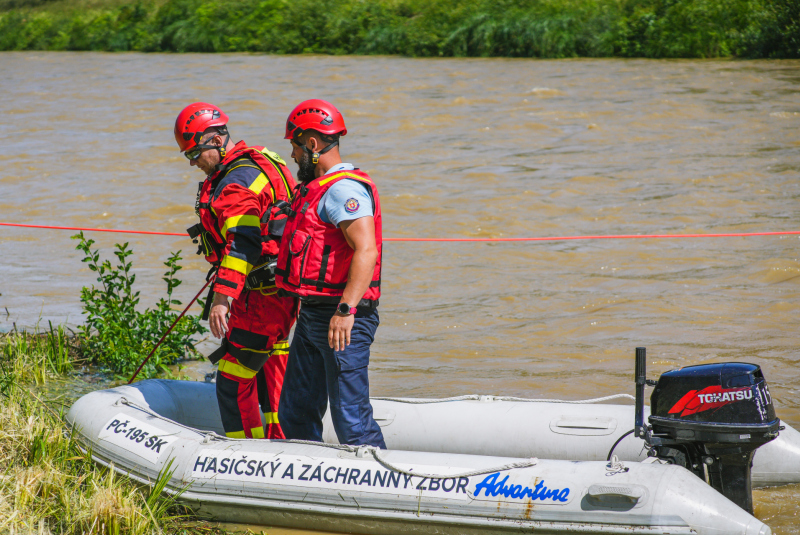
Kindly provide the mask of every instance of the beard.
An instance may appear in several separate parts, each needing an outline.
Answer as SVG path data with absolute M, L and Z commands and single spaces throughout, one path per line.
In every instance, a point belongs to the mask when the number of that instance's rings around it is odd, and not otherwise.
M 310 154 L 304 151 L 303 151 L 302 155 L 297 163 L 298 163 L 298 169 L 297 178 L 303 183 L 310 182 L 316 178 L 315 172 L 316 170 L 316 165 L 312 163 Z

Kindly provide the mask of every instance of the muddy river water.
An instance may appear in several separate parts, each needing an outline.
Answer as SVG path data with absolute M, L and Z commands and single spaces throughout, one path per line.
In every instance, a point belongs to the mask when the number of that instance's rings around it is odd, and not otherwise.
M 736 233 L 797 230 L 800 205 L 800 62 L 589 60 L 426 59 L 309 56 L 0 53 L 0 222 L 181 232 L 195 222 L 193 204 L 200 173 L 178 153 L 171 133 L 175 116 L 184 105 L 200 99 L 216 103 L 230 115 L 232 137 L 272 148 L 289 160 L 289 146 L 281 134 L 288 111 L 303 98 L 324 97 L 342 109 L 350 133 L 342 141 L 343 156 L 375 177 L 382 194 L 385 236 L 401 238 L 525 237 L 636 234 Z M 650 377 L 680 365 L 733 360 L 758 363 L 764 369 L 780 418 L 800 426 L 800 237 L 687 238 L 493 243 L 386 243 L 380 328 L 373 346 L 371 377 L 372 394 L 433 397 L 473 393 L 575 399 L 632 391 L 634 347 L 647 346 Z M 44 323 L 81 323 L 80 288 L 94 281 L 66 231 L 0 228 L 0 330 Z M 143 304 L 155 303 L 163 291 L 162 263 L 171 251 L 182 249 L 186 258 L 180 296 L 185 302 L 201 287 L 206 269 L 188 238 L 91 234 L 107 256 L 115 242 L 130 241 Z M 757 515 L 779 533 L 800 533 L 800 488 L 755 491 Z

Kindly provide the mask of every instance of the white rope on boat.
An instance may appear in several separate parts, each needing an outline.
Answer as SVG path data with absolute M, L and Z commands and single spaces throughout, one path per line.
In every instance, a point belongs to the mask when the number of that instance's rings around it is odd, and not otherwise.
M 396 466 L 389 462 L 379 454 L 380 449 L 370 446 L 371 452 L 377 462 L 390 470 L 408 475 L 432 479 L 442 479 L 468 477 L 483 474 L 508 470 L 519 468 L 525 468 L 533 466 L 539 463 L 537 458 L 530 458 L 529 460 L 512 463 L 500 466 L 474 470 L 457 474 L 439 475 L 430 474 L 403 469 Z
M 505 396 L 477 395 L 465 395 L 447 398 L 429 399 L 402 398 L 390 397 L 374 397 L 370 399 L 411 404 L 419 404 L 436 403 L 471 400 L 480 401 L 502 401 L 552 403 L 575 404 L 588 404 L 597 403 L 614 399 L 626 398 L 635 401 L 635 397 L 628 394 L 617 394 L 603 397 L 584 400 L 535 399 L 522 398 Z
M 356 454 L 360 458 L 366 453 L 370 453 L 378 463 L 391 470 L 408 475 L 433 479 L 444 479 L 465 477 L 519 468 L 526 468 L 538 464 L 537 458 L 507 464 L 500 466 L 474 470 L 462 473 L 441 475 L 418 472 L 403 469 L 389 462 L 379 453 L 380 449 L 374 446 L 361 446 L 337 444 L 332 444 L 307 440 L 290 439 L 286 440 L 272 440 L 276 442 L 281 442 L 325 447 Z M 183 428 L 201 434 L 208 439 L 225 441 L 252 440 L 247 438 L 242 439 L 223 437 L 212 431 L 203 431 L 177 422 L 157 413 L 148 407 L 142 406 L 121 396 L 118 403 L 130 406 L 162 420 L 166 421 Z
M 624 465 L 619 459 L 617 455 L 613 455 L 612 458 L 606 465 L 607 476 L 612 476 L 619 473 L 625 473 L 629 471 L 629 468 Z

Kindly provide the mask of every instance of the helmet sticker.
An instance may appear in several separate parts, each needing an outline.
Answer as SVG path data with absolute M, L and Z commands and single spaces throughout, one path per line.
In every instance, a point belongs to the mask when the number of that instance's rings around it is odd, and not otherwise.
M 351 198 L 345 202 L 344 207 L 346 212 L 350 214 L 355 213 L 359 209 L 360 205 L 357 199 Z

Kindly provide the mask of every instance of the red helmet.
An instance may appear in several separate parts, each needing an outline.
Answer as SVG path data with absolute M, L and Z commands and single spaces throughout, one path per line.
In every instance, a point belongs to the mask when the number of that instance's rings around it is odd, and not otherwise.
M 327 135 L 339 134 L 345 136 L 347 131 L 342 114 L 329 102 L 319 99 L 311 99 L 302 102 L 294 108 L 287 118 L 285 139 L 292 139 L 300 135 L 304 130 L 311 129 Z
M 227 125 L 228 117 L 220 108 L 211 104 L 201 102 L 197 102 L 189 105 L 181 111 L 176 119 L 174 130 L 175 138 L 179 146 L 181 152 L 185 152 L 198 144 L 205 130 L 211 127 Z

